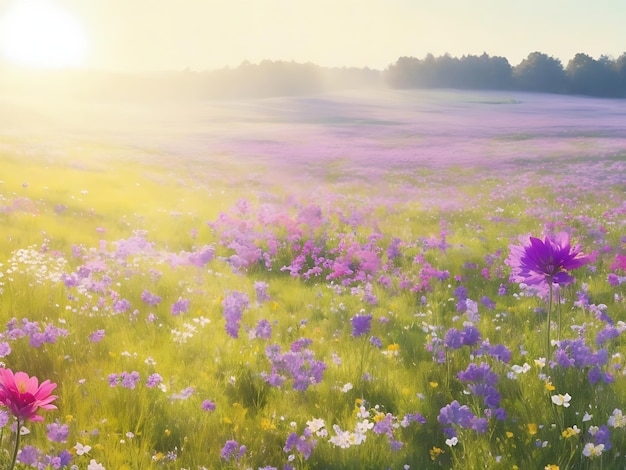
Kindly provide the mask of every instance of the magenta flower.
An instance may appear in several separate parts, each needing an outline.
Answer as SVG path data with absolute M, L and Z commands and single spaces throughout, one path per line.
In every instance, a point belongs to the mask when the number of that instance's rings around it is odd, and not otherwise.
M 51 393 L 58 385 L 47 380 L 39 384 L 37 377 L 29 377 L 25 372 L 17 372 L 14 374 L 12 370 L 0 368 L 0 403 L 8 408 L 10 413 L 21 421 L 27 420 L 34 421 L 43 421 L 43 417 L 37 414 L 39 408 L 47 410 L 56 409 L 56 406 L 51 404 L 57 397 Z
M 591 262 L 591 258 L 587 255 L 583 254 L 579 245 L 571 246 L 569 234 L 565 232 L 560 232 L 551 239 L 547 235 L 543 241 L 534 237 L 530 237 L 521 245 L 510 245 L 510 254 L 505 263 L 512 267 L 511 280 L 518 283 L 525 283 L 529 285 L 556 284 L 563 285 L 571 284 L 575 279 L 568 272 Z

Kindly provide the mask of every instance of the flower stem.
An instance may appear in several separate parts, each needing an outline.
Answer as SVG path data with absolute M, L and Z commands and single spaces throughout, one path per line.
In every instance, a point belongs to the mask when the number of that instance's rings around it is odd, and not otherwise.
M 9 470 L 13 470 L 15 466 L 19 447 L 20 441 L 20 436 L 21 424 L 19 418 L 17 420 L 15 446 L 13 454 L 11 466 L 10 465 Z
M 549 284 L 549 300 L 547 316 L 547 354 L 546 359 L 548 362 L 550 361 L 551 351 L 550 330 L 551 326 L 551 315 L 553 299 L 553 284 L 551 281 Z

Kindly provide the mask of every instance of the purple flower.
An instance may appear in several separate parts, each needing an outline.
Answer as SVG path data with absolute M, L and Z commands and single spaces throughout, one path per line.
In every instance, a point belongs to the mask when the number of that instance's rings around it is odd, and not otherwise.
M 206 399 L 208 400 L 204 400 L 201 406 L 204 411 L 213 411 L 216 409 L 216 405 L 213 401 Z
M 389 437 L 393 437 L 393 416 L 391 413 L 387 413 L 384 418 L 376 422 L 372 430 L 377 434 L 385 434 L 389 436 Z
M 604 450 L 609 450 L 613 447 L 610 441 L 610 431 L 606 425 L 601 425 L 598 429 L 593 435 L 593 442 L 597 445 L 604 444 Z
M 455 328 L 451 328 L 445 333 L 444 340 L 444 346 L 453 349 L 459 349 L 463 346 L 462 336 L 461 332 Z
M 130 310 L 131 306 L 130 302 L 126 299 L 120 299 L 115 302 L 113 306 L 113 309 L 115 313 L 123 313 L 129 310 Z
M 466 325 L 461 332 L 463 345 L 472 346 L 478 343 L 481 339 L 481 335 L 479 329 L 472 325 Z
M 50 441 L 54 442 L 65 443 L 69 435 L 69 429 L 67 424 L 61 425 L 58 419 L 53 423 L 46 425 L 47 431 L 47 437 Z
M 36 447 L 30 446 L 24 446 L 20 451 L 17 457 L 17 461 L 26 465 L 31 466 L 37 466 L 39 458 L 39 452 Z
M 220 456 L 224 459 L 228 460 L 229 459 L 235 455 L 239 448 L 239 445 L 237 441 L 233 440 L 228 440 L 225 444 L 220 453 Z
M 160 296 L 153 294 L 146 290 L 145 289 L 142 293 L 141 298 L 145 303 L 151 306 L 155 306 L 159 304 L 162 300 Z
M 290 346 L 290 350 L 293 352 L 299 352 L 301 351 L 313 343 L 311 339 L 303 337 L 293 342 Z
M 96 343 L 101 341 L 104 338 L 105 334 L 105 330 L 101 329 L 102 330 L 97 330 L 93 332 L 89 335 L 89 341 Z
M 352 335 L 356 337 L 366 334 L 368 334 L 371 328 L 372 315 L 362 315 L 358 314 L 351 317 L 352 331 Z
M 118 383 L 119 377 L 119 375 L 114 373 L 110 373 L 112 374 L 109 374 L 107 379 L 109 386 L 114 387 L 116 387 Z
M 148 378 L 146 382 L 146 387 L 151 388 L 153 388 L 160 384 L 163 380 L 161 375 L 157 373 L 152 373 Z
M 519 283 L 525 283 L 529 285 L 538 285 L 554 283 L 561 285 L 571 284 L 575 280 L 568 272 L 591 262 L 591 258 L 582 253 L 579 245 L 571 246 L 569 234 L 561 231 L 552 238 L 546 236 L 543 241 L 534 237 L 529 237 L 519 245 L 510 245 L 510 256 L 504 261 L 512 268 L 511 281 Z
M 496 305 L 496 303 L 487 296 L 483 296 L 481 299 L 481 303 L 487 308 L 490 310 L 491 310 L 495 309 Z
M 222 303 L 223 309 L 223 315 L 226 321 L 226 325 L 225 326 L 227 334 L 233 338 L 238 339 L 239 329 L 243 313 L 243 310 L 249 306 L 249 299 L 246 293 L 235 291 L 231 291 L 224 299 Z
M 130 389 L 134 389 L 136 385 L 140 380 L 140 375 L 136 370 L 130 373 L 124 372 L 120 375 L 122 387 Z
M 261 319 L 257 324 L 255 332 L 255 337 L 265 339 L 270 339 L 272 335 L 272 330 L 270 322 L 265 319 Z
M 270 296 L 267 294 L 267 290 L 269 286 L 266 282 L 258 281 L 254 284 L 257 301 L 257 302 L 262 303 L 266 302 L 266 301 L 270 300 Z
M 11 352 L 12 351 L 10 346 L 9 343 L 5 342 L 0 342 L 0 357 L 4 357 L 9 355 Z
M 189 299 L 184 299 L 180 297 L 179 297 L 177 301 L 171 306 L 171 314 L 175 316 L 177 316 L 183 313 L 185 313 L 189 311 L 189 306 L 190 302 Z

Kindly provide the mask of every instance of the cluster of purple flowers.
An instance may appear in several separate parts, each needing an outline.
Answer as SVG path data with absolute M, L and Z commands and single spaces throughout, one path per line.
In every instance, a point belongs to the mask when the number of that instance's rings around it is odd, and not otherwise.
M 438 422 L 443 425 L 456 425 L 465 429 L 472 429 L 479 433 L 486 433 L 488 422 L 486 418 L 479 418 L 471 412 L 467 405 L 460 405 L 458 401 L 455 400 L 441 409 L 438 418 Z M 456 431 L 452 428 L 445 428 L 444 431 L 451 437 L 456 436 Z
M 269 374 L 264 372 L 261 374 L 265 381 L 271 385 L 279 387 L 288 379 L 293 379 L 293 389 L 299 391 L 303 391 L 307 390 L 309 386 L 319 384 L 322 380 L 323 374 L 327 366 L 324 362 L 315 360 L 313 351 L 301 345 L 301 339 L 292 344 L 292 350 L 281 354 L 281 348 L 278 344 L 271 345 L 266 348 L 266 356 L 271 361 L 272 369 Z
M 249 306 L 249 299 L 247 294 L 239 291 L 232 291 L 227 294 L 222 303 L 223 309 L 223 313 L 226 323 L 225 327 L 227 334 L 233 338 L 237 339 L 239 334 L 239 329 L 243 314 L 243 310 Z
M 445 334 L 443 342 L 444 346 L 451 349 L 459 349 L 464 346 L 475 346 L 481 339 L 481 333 L 476 327 L 471 324 L 466 324 L 461 331 L 460 331 L 455 328 L 450 328 Z
M 508 347 L 503 344 L 499 344 L 491 345 L 488 339 L 483 341 L 480 347 L 474 352 L 475 356 L 481 356 L 485 355 L 490 356 L 502 362 L 507 363 L 511 360 L 512 354 Z
M 500 405 L 501 397 L 500 393 L 495 387 L 498 381 L 498 375 L 492 371 L 490 365 L 484 362 L 479 365 L 472 363 L 469 364 L 465 371 L 462 371 L 457 374 L 457 378 L 463 382 L 469 383 L 468 388 L 475 396 L 482 396 L 484 400 L 485 405 L 492 409 L 496 408 Z M 496 413 L 496 417 L 500 419 L 504 419 L 505 414 L 504 410 L 500 408 Z
M 51 323 L 45 324 L 43 328 L 37 321 L 32 322 L 25 318 L 22 319 L 21 324 L 15 317 L 7 323 L 7 329 L 1 336 L 9 340 L 16 340 L 25 337 L 29 337 L 29 346 L 38 348 L 45 344 L 52 344 L 56 343 L 59 337 L 66 337 L 70 334 L 67 329 L 56 327 Z
M 107 379 L 108 383 L 111 387 L 115 387 L 121 385 L 123 388 L 134 389 L 140 381 L 140 374 L 136 371 L 130 372 L 132 373 L 124 372 L 120 374 L 113 373 L 109 374 Z
M 294 432 L 289 435 L 283 448 L 284 453 L 288 453 L 295 449 L 295 450 L 303 455 L 305 460 L 308 460 L 317 443 L 317 440 L 313 438 L 313 433 L 307 426 L 302 435 L 298 436 L 298 434 Z
M 220 453 L 221 458 L 226 459 L 224 460 L 237 459 L 241 458 L 245 454 L 246 450 L 246 445 L 239 445 L 238 441 L 232 440 L 228 440 L 223 447 Z
M 564 368 L 568 368 L 573 367 L 581 369 L 588 369 L 588 378 L 591 384 L 595 384 L 599 382 L 607 383 L 611 383 L 615 380 L 612 375 L 602 369 L 608 362 L 609 358 L 607 349 L 603 348 L 594 352 L 585 343 L 583 339 L 577 339 L 573 340 L 563 340 L 559 342 L 555 354 L 555 361 L 552 365 L 558 365 Z
M 20 450 L 17 456 L 17 461 L 27 466 L 44 469 L 49 468 L 57 469 L 70 467 L 69 466 L 72 460 L 72 454 L 66 450 L 61 451 L 58 455 L 50 454 L 45 453 L 33 446 L 26 445 Z

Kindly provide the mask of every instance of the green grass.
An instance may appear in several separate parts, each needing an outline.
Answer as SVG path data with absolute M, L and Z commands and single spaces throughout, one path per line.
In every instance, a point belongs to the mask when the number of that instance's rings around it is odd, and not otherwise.
M 12 154 L 0 155 L 3 179 L 0 189 L 0 283 L 0 317 L 5 325 L 13 318 L 68 329 L 55 343 L 32 347 L 27 338 L 9 339 L 12 352 L 3 359 L 6 366 L 57 383 L 57 410 L 45 413 L 46 423 L 30 423 L 21 444 L 56 453 L 80 443 L 92 446 L 89 454 L 72 458 L 83 469 L 93 457 L 108 469 L 284 467 L 289 454 L 282 449 L 290 432 L 303 433 L 308 420 L 324 418 L 330 437 L 333 424 L 350 431 L 360 419 L 354 408 L 364 400 L 372 421 L 391 413 L 399 422 L 405 414 L 419 412 L 428 422 L 395 428 L 394 437 L 405 445 L 392 451 L 386 436 L 369 432 L 366 442 L 342 450 L 321 436 L 308 461 L 295 451 L 296 468 L 541 468 L 552 463 L 564 468 L 623 468 L 624 429 L 611 429 L 614 449 L 596 460 L 582 456 L 590 425 L 603 425 L 626 398 L 625 375 L 614 369 L 615 383 L 590 386 L 585 371 L 538 368 L 533 361 L 545 355 L 545 315 L 534 310 L 545 305 L 536 297 L 512 296 L 520 290 L 510 283 L 508 295 L 498 296 L 499 285 L 507 283 L 508 267 L 503 264 L 510 243 L 523 233 L 540 234 L 544 227 L 571 227 L 587 252 L 598 250 L 595 273 L 581 268 L 576 287 L 565 289 L 562 310 L 566 325 L 586 325 L 588 339 L 604 326 L 572 303 L 584 281 L 595 304 L 605 303 L 614 321 L 626 319 L 624 285 L 615 288 L 605 282 L 615 252 L 623 249 L 624 222 L 606 215 L 624 200 L 623 187 L 607 187 L 596 193 L 522 167 L 516 172 L 484 175 L 477 169 L 448 169 L 437 173 L 391 171 L 377 182 L 350 178 L 350 168 L 342 160 L 318 172 L 322 177 L 290 193 L 278 182 L 285 176 L 280 169 L 254 168 L 216 157 L 212 160 L 175 162 L 111 148 L 85 145 L 58 158 L 32 156 L 27 163 Z M 279 269 L 297 252 L 286 225 L 267 226 L 254 219 L 248 228 L 255 243 L 267 250 L 266 231 L 274 232 L 281 245 L 270 272 L 262 261 L 238 273 L 220 258 L 232 255 L 234 250 L 220 244 L 226 230 L 240 230 L 236 222 L 214 231 L 208 224 L 224 213 L 236 220 L 234 205 L 240 199 L 250 200 L 253 219 L 266 201 L 285 216 L 294 217 L 300 206 L 318 202 L 326 218 L 311 236 L 330 259 L 344 234 L 362 245 L 375 233 L 390 286 L 371 278 L 376 305 L 369 304 L 349 287 L 329 286 L 324 277 L 294 278 Z M 499 377 L 498 387 L 509 418 L 489 421 L 488 433 L 459 430 L 457 447 L 448 446 L 437 417 L 440 409 L 456 399 L 484 417 L 483 400 L 468 394 L 456 374 L 473 362 L 487 361 Z M 471 354 L 469 348 L 446 351 L 444 363 L 437 363 L 428 347 L 452 327 L 461 328 L 466 318 L 457 311 L 454 289 L 462 283 L 471 299 L 491 298 L 498 305 L 492 312 L 479 305 L 481 338 L 506 345 L 513 353 L 510 364 Z M 302 392 L 270 386 L 263 377 L 272 367 L 264 351 L 274 342 L 286 353 L 294 340 L 310 337 L 313 357 L 326 363 L 323 381 Z M 246 292 L 251 301 L 241 321 L 250 330 L 263 318 L 272 323 L 272 339 L 251 338 L 242 326 L 238 340 L 225 335 L 222 301 L 232 291 Z M 107 284 L 103 291 L 78 291 L 49 276 L 58 259 L 67 260 L 61 269 L 68 274 L 96 259 L 104 262 L 107 268 L 92 277 Z M 215 243 L 217 257 L 205 266 L 169 266 L 168 258 Z M 118 259 L 112 255 L 115 245 L 145 231 L 154 251 Z M 381 350 L 369 343 L 370 335 L 353 338 L 350 320 L 358 312 L 373 314 L 371 334 L 381 339 Z M 394 270 L 415 286 L 425 274 L 416 257 L 451 276 L 444 280 L 431 279 L 427 288 L 410 290 Z M 137 371 L 142 380 L 134 389 L 108 386 L 108 375 Z M 58 420 L 70 428 L 67 443 L 53 443 L 46 438 L 45 425 Z M 220 451 L 229 438 L 248 448 L 239 462 L 220 458 Z M 390 261 L 384 251 L 394 237 L 404 240 L 403 257 Z M 595 242 L 588 218 L 603 225 L 608 254 Z M 254 281 L 268 282 L 271 301 L 256 304 Z M 611 341 L 608 354 L 621 364 L 626 353 L 623 338 Z M 174 317 L 169 308 L 180 296 L 191 300 L 190 312 Z M 572 394 L 571 408 L 555 407 L 549 399 L 552 393 Z M 517 379 L 507 377 L 511 365 L 529 363 L 531 371 Z M 152 308 L 140 300 L 145 289 L 164 299 Z M 129 312 L 113 313 L 116 295 L 133 304 Z M 163 376 L 163 387 L 146 388 L 145 381 L 152 372 Z M 444 250 L 429 247 L 429 240 L 440 240 L 442 230 L 449 246 Z M 100 343 L 89 342 L 88 335 L 101 328 L 106 334 Z M 583 432 L 567 439 L 561 433 L 576 424 Z M 216 410 L 208 413 L 200 407 L 204 399 L 216 402 Z M 10 449 L 11 433 L 5 427 L 1 445 Z M 358 212 L 357 226 L 341 221 Z M 176 396 L 189 387 L 194 391 L 186 400 Z M 592 422 L 581 421 L 586 412 L 595 416 Z M 175 332 L 193 334 L 177 341 Z M 430 204 L 439 193 L 442 205 Z

